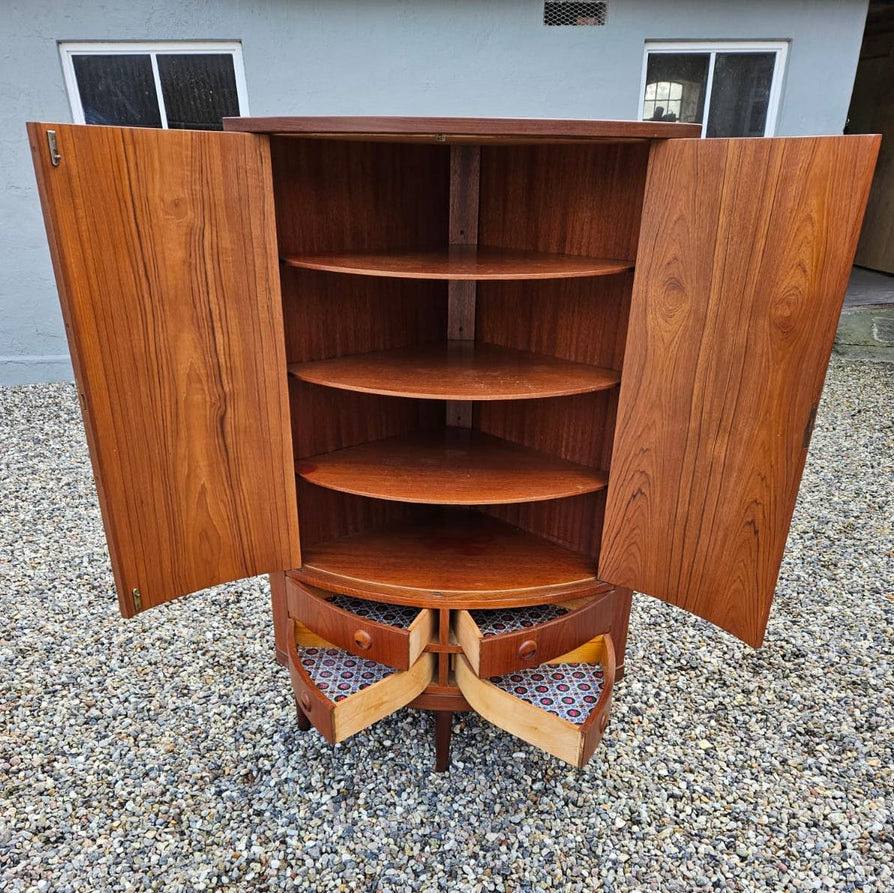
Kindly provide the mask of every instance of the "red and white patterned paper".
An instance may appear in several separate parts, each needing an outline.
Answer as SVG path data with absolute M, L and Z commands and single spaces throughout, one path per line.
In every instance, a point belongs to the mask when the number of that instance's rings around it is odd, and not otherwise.
M 503 609 L 481 610 L 472 610 L 470 613 L 483 637 L 496 635 L 535 626 L 562 616 L 567 613 L 567 609 L 556 605 L 545 604 L 533 606 Z
M 336 593 L 330 600 L 330 604 L 363 618 L 390 626 L 407 629 L 420 610 L 410 606 L 392 605 L 375 602 Z
M 343 700 L 392 674 L 394 670 L 376 662 L 355 656 L 341 649 L 335 648 L 305 647 L 299 646 L 297 649 L 300 662 L 318 689 L 334 702 Z
M 561 663 L 516 671 L 512 673 L 491 677 L 490 681 L 506 692 L 543 710 L 575 724 L 582 724 L 592 712 L 598 702 L 603 686 L 603 669 L 601 664 Z

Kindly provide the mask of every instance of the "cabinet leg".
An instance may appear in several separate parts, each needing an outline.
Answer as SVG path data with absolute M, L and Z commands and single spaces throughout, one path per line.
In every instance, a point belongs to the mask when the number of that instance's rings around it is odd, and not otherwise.
M 311 728 L 311 723 L 299 704 L 297 698 L 295 700 L 295 705 L 297 721 L 297 725 L 300 731 L 309 731 Z
M 449 711 L 435 711 L 435 738 L 436 748 L 435 771 L 440 772 L 446 771 L 449 767 L 450 761 L 450 748 L 453 714 Z

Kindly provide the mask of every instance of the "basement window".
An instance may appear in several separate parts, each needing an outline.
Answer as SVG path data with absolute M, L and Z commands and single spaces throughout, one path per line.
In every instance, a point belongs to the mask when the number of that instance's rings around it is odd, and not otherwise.
M 222 130 L 222 118 L 248 114 L 240 44 L 236 42 L 209 41 L 205 42 L 112 43 L 100 42 L 59 44 L 65 81 L 75 123 L 178 129 Z
M 702 137 L 756 137 L 773 135 L 778 114 L 788 44 L 784 41 L 700 43 L 680 42 L 646 42 L 639 114 L 642 120 L 665 121 L 702 124 Z

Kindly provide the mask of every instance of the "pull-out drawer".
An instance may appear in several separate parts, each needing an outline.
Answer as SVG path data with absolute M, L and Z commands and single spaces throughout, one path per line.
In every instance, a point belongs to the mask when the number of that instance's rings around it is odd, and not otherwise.
M 610 636 L 604 635 L 593 639 L 574 651 L 536 668 L 519 670 L 490 678 L 479 678 L 463 655 L 456 655 L 455 681 L 471 707 L 483 717 L 508 732 L 579 768 L 587 763 L 601 739 L 608 722 L 615 672 L 614 651 Z
M 533 668 L 570 651 L 604 631 L 605 602 L 614 590 L 566 604 L 547 604 L 520 608 L 467 610 L 454 612 L 453 633 L 475 673 L 482 677 L 491 677 L 523 668 Z
M 299 623 L 293 621 L 290 625 L 289 668 L 296 701 L 308 719 L 329 742 L 334 743 L 342 741 L 410 702 L 422 692 L 433 678 L 436 657 L 431 653 L 423 653 L 409 670 L 401 671 L 350 653 L 321 638 Z
M 391 605 L 324 591 L 287 578 L 288 605 L 290 615 L 335 646 L 358 656 L 399 669 L 406 670 L 413 666 L 435 634 L 436 611 L 400 605 Z

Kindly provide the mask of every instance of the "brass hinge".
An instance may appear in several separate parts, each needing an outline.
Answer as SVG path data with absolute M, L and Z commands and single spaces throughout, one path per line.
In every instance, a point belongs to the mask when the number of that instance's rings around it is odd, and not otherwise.
M 142 611 L 142 599 L 141 592 L 139 588 L 132 588 L 132 594 L 135 611 L 138 613 Z
M 58 150 L 56 131 L 54 130 L 47 130 L 47 137 L 51 162 L 54 167 L 58 167 L 62 157 Z

